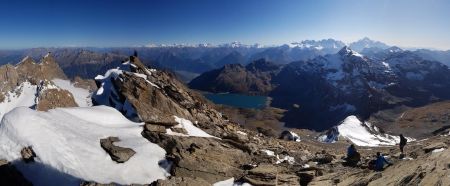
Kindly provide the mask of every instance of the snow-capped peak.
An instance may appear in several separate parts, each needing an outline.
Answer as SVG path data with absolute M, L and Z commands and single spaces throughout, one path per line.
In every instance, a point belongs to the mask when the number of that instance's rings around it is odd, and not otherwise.
M 322 142 L 331 143 L 338 141 L 341 137 L 345 139 L 349 140 L 356 145 L 361 146 L 377 146 L 396 145 L 399 141 L 399 137 L 387 134 L 381 133 L 379 129 L 375 126 L 367 122 L 363 122 L 359 120 L 356 116 L 351 115 L 346 118 L 338 125 L 329 130 L 326 134 L 318 137 L 318 140 Z M 413 138 L 409 138 L 409 141 L 413 141 Z
M 362 57 L 364 56 L 359 53 L 355 51 L 354 51 L 347 46 L 344 46 L 338 53 L 339 55 L 344 56 L 353 56 Z
M 321 50 L 324 49 L 334 49 L 339 48 L 345 45 L 343 42 L 337 40 L 331 39 L 325 39 L 321 40 L 305 40 L 298 42 L 292 42 L 287 45 L 292 48 L 313 49 Z

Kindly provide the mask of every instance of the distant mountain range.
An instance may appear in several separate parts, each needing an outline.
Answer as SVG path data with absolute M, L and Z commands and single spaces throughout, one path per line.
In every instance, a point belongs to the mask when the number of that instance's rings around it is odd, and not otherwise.
M 80 76 L 84 78 L 92 78 L 96 75 L 106 70 L 116 66 L 122 61 L 126 59 L 129 54 L 136 50 L 139 56 L 145 64 L 162 69 L 171 70 L 180 76 L 186 83 L 196 76 L 204 72 L 220 68 L 227 64 L 240 64 L 245 65 L 253 61 L 263 58 L 277 64 L 287 64 L 296 61 L 303 61 L 312 59 L 319 56 L 337 53 L 340 49 L 346 45 L 344 42 L 332 39 L 325 39 L 323 40 L 306 40 L 278 46 L 265 46 L 258 44 L 247 45 L 239 42 L 217 45 L 206 44 L 190 45 L 185 44 L 159 45 L 152 44 L 141 47 L 105 48 L 39 48 L 15 50 L 0 50 L 0 64 L 12 63 L 16 63 L 26 56 L 30 56 L 34 59 L 39 59 L 48 52 L 52 52 L 52 54 L 66 74 L 70 77 Z M 365 55 L 392 47 L 381 42 L 372 40 L 368 38 L 364 38 L 348 45 L 351 49 Z M 438 51 L 426 49 L 421 49 L 412 51 L 421 57 L 428 60 L 438 61 L 445 64 L 450 65 L 450 51 Z
M 345 46 L 336 53 L 316 57 L 310 60 L 303 60 L 280 66 L 274 63 L 261 60 L 256 61 L 245 67 L 238 65 L 227 65 L 220 69 L 207 72 L 191 81 L 190 86 L 197 89 L 215 92 L 230 92 L 252 94 L 264 94 L 273 97 L 272 106 L 289 110 L 284 119 L 287 126 L 323 130 L 327 129 L 352 113 L 364 119 L 369 117 L 373 113 L 383 109 L 391 108 L 402 105 L 413 106 L 418 106 L 441 100 L 450 99 L 450 71 L 448 66 L 436 61 L 425 59 L 416 52 L 405 51 L 397 47 L 392 47 L 384 49 L 367 48 L 363 49 L 363 55 Z

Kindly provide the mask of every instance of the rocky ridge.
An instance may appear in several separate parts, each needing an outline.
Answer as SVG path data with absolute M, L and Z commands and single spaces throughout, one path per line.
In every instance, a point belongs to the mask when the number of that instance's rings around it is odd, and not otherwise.
M 45 111 L 53 108 L 62 107 L 69 107 L 78 106 L 75 102 L 73 95 L 67 90 L 62 89 L 56 86 L 51 80 L 56 79 L 60 79 L 67 80 L 66 76 L 54 59 L 50 53 L 41 59 L 40 63 L 36 63 L 32 58 L 26 57 L 15 66 L 7 64 L 7 65 L 0 66 L 0 80 L 3 82 L 0 86 L 0 101 L 7 105 L 20 104 L 19 106 L 26 106 L 33 107 L 39 110 Z M 7 112 L 2 110 L 0 112 Z

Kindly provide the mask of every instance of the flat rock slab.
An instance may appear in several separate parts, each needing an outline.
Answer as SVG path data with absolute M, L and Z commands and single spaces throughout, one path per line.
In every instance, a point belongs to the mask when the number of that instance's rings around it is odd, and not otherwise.
M 117 146 L 112 143 L 120 141 L 118 137 L 109 137 L 105 139 L 101 139 L 100 142 L 101 147 L 111 156 L 112 160 L 116 161 L 118 163 L 123 163 L 129 160 L 136 152 L 130 148 L 126 148 Z
M 432 151 L 436 149 L 447 148 L 447 145 L 446 144 L 442 142 L 437 142 L 439 143 L 434 143 L 427 146 L 422 149 L 427 153 Z
M 146 128 L 144 129 L 151 132 L 162 133 L 166 133 L 166 128 L 165 126 L 152 124 L 146 123 L 144 127 Z

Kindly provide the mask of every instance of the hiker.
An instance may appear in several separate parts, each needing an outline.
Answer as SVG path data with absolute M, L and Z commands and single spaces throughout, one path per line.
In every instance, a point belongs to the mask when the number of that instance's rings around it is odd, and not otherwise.
M 401 133 L 400 136 L 400 142 L 399 146 L 400 148 L 401 154 L 404 154 L 404 146 L 406 145 L 407 141 L 407 140 Z
M 388 162 L 380 152 L 377 152 L 377 158 L 375 162 L 375 168 L 374 166 L 375 171 L 383 171 L 384 169 L 384 167 L 385 163 L 389 165 L 392 165 L 392 163 Z
M 349 166 L 356 166 L 357 164 L 360 160 L 360 156 L 359 151 L 358 153 L 354 145 L 352 144 L 348 147 L 347 152 L 347 154 L 346 161 Z

